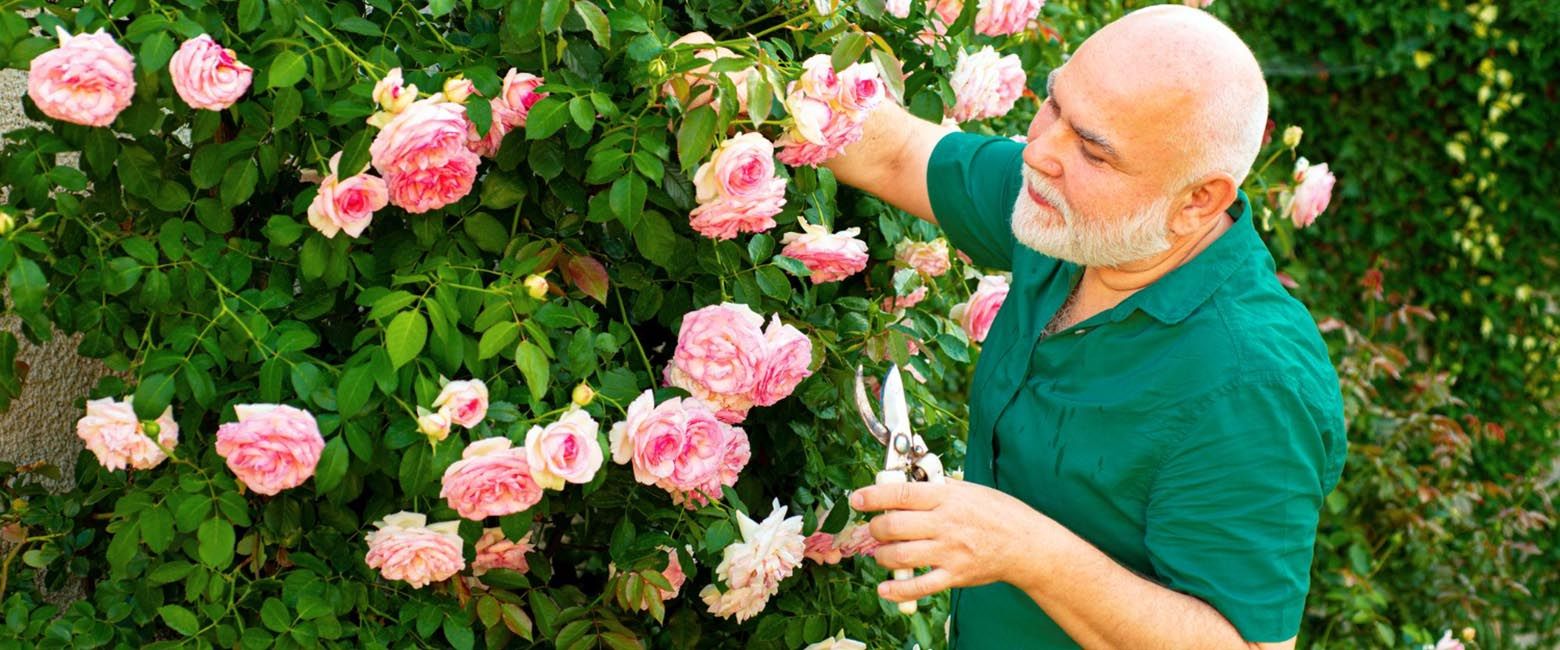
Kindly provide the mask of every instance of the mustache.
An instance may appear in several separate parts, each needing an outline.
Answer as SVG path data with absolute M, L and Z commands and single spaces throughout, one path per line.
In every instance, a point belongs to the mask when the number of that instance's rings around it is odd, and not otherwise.
M 1022 169 L 1022 177 L 1025 185 L 1059 211 L 1066 215 L 1071 214 L 1070 207 L 1061 192 L 1044 180 L 1042 176 L 1033 169 L 1025 165 Z

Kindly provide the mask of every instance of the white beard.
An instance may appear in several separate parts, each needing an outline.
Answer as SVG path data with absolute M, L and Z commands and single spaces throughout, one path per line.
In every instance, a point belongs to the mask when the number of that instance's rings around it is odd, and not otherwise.
M 1012 233 L 1020 243 L 1044 255 L 1084 266 L 1113 267 L 1145 259 L 1169 249 L 1168 212 L 1172 198 L 1164 196 L 1121 219 L 1103 219 L 1096 215 L 1081 216 L 1072 211 L 1061 194 L 1049 185 L 1031 168 L 1023 166 L 1024 183 L 1053 206 L 1060 215 L 1062 223 L 1051 223 L 1055 217 L 1033 200 L 1025 189 L 1021 189 L 1015 203 L 1011 224 Z

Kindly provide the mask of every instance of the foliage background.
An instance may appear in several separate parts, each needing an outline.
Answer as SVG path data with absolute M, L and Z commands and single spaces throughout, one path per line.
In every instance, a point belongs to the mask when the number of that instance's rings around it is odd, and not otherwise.
M 28 535 L 8 559 L 0 610 L 15 647 L 85 647 L 164 640 L 169 644 L 465 646 L 529 638 L 543 645 L 644 643 L 652 647 L 798 647 L 840 629 L 877 647 L 939 647 L 946 597 L 910 620 L 892 613 L 870 591 L 882 572 L 868 561 L 800 569 L 761 618 L 742 626 L 708 617 L 695 597 L 733 533 L 729 507 L 765 514 L 773 497 L 816 520 L 814 507 L 870 480 L 880 451 L 865 442 L 840 388 L 867 349 L 903 359 L 906 334 L 930 343 L 917 365 L 930 380 L 914 397 L 932 404 L 915 424 L 955 468 L 962 458 L 963 392 L 974 352 L 944 315 L 970 288 L 956 273 L 943 278 L 904 330 L 874 306 L 896 283 L 887 262 L 899 237 L 933 238 L 936 230 L 807 170 L 792 170 L 790 205 L 775 233 L 716 245 L 687 230 L 688 176 L 729 111 L 686 116 L 650 90 L 689 60 L 660 50 L 680 33 L 701 28 L 723 39 L 761 33 L 768 61 L 797 61 L 811 52 L 889 46 L 904 63 L 906 103 L 923 116 L 940 114 L 952 57 L 920 46 L 874 2 L 851 3 L 833 24 L 816 25 L 803 2 L 492 0 L 352 4 L 255 0 L 19 3 L 0 10 L 0 53 L 17 69 L 52 43 L 27 32 L 62 20 L 76 32 L 105 25 L 138 57 L 139 97 L 109 132 L 64 125 L 11 132 L 0 145 L 0 181 L 26 226 L 0 241 L 0 268 L 30 337 L 46 336 L 46 323 L 85 334 L 80 350 L 138 378 L 106 378 L 90 397 L 136 394 L 138 405 L 172 400 L 181 428 L 180 462 L 129 475 L 103 472 L 84 454 L 75 491 L 47 495 L 32 479 L 47 468 L 9 467 L 0 524 L 21 521 Z M 1554 156 L 1556 11 L 1541 1 L 1467 5 L 1251 0 L 1213 5 L 1255 48 L 1269 71 L 1275 122 L 1307 129 L 1301 152 L 1340 175 L 1332 207 L 1313 228 L 1296 233 L 1274 214 L 1270 242 L 1332 343 L 1349 402 L 1353 451 L 1338 494 L 1328 500 L 1301 646 L 1362 647 L 1424 643 L 1443 629 L 1472 625 L 1489 648 L 1556 639 L 1560 610 L 1553 539 L 1557 337 L 1554 238 L 1560 223 L 1553 170 L 1537 162 Z M 598 485 L 551 494 L 533 513 L 501 522 L 549 540 L 530 572 L 477 599 L 386 583 L 362 565 L 362 536 L 376 517 L 405 508 L 440 513 L 436 477 L 461 449 L 455 439 L 432 450 L 416 436 L 407 407 L 432 401 L 438 375 L 483 377 L 494 390 L 497 433 L 550 419 L 582 379 L 602 392 L 592 411 L 609 423 L 636 392 L 657 383 L 682 313 L 728 297 L 795 321 L 815 342 L 819 372 L 789 399 L 748 419 L 755 459 L 722 506 L 685 514 L 611 465 Z M 324 239 L 304 225 L 307 186 L 295 179 L 337 150 L 365 148 L 372 81 L 395 64 L 424 89 L 461 70 L 488 94 L 509 65 L 546 76 L 556 101 L 533 112 L 531 133 L 511 136 L 470 197 L 441 216 L 405 217 L 382 211 L 365 240 Z M 317 480 L 271 499 L 241 496 L 209 442 L 228 405 L 260 400 L 303 404 L 319 415 L 329 443 Z M 255 91 L 228 113 L 190 112 L 152 63 L 204 30 L 256 68 Z M 820 288 L 792 276 L 771 255 L 800 210 L 837 228 L 861 225 L 875 260 L 865 276 Z M 653 571 L 657 543 L 692 544 L 698 565 L 661 620 L 615 603 L 605 563 Z M 1050 2 L 1042 15 L 1056 39 L 995 42 L 1043 72 L 1090 33 L 1138 3 Z M 612 287 L 596 301 L 575 287 L 543 303 L 526 298 L 519 279 L 547 263 L 587 255 L 606 263 Z M 1248 189 L 1274 209 L 1290 155 L 1274 144 L 1275 162 Z M 16 394 L 13 339 L 0 334 L 0 401 Z M 90 597 L 64 606 L 45 602 L 42 591 L 85 578 Z M 1035 105 L 1024 100 L 1009 117 L 976 128 L 1019 134 Z M 84 151 L 81 171 L 53 164 L 66 151 Z M 853 36 L 853 23 L 882 35 L 882 45 Z

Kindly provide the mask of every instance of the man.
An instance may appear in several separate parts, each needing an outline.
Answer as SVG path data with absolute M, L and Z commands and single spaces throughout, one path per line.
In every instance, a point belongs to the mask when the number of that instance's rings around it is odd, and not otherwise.
M 1258 64 L 1238 36 L 1204 12 L 1173 5 L 1136 11 L 1091 36 L 1047 81 L 1047 98 L 1028 130 L 1028 144 L 946 130 L 887 105 L 873 114 L 863 140 L 829 165 L 839 179 L 943 227 L 951 241 L 979 265 L 1013 271 L 1012 288 L 987 337 L 973 381 L 965 481 L 866 487 L 853 493 L 852 506 L 865 511 L 892 510 L 871 520 L 879 564 L 889 568 L 930 567 L 918 578 L 881 584 L 880 594 L 898 602 L 953 588 L 952 639 L 960 650 L 1052 648 L 1293 648 L 1306 595 L 1319 509 L 1341 474 L 1346 445 L 1338 381 L 1311 316 L 1280 287 L 1239 186 L 1256 158 L 1266 121 L 1266 88 Z

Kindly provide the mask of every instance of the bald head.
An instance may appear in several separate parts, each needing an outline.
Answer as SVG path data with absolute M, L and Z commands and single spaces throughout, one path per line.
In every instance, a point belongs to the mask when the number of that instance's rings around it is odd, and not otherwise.
M 1175 182 L 1190 183 L 1217 172 L 1228 173 L 1237 184 L 1243 181 L 1258 154 L 1267 119 L 1267 89 L 1260 67 L 1250 50 L 1232 30 L 1204 11 L 1172 4 L 1140 9 L 1102 28 L 1083 43 L 1067 64 L 1068 72 L 1087 75 L 1103 93 L 1110 109 L 1124 112 L 1118 117 L 1124 123 L 1154 129 L 1152 137 L 1167 156 L 1165 163 Z

